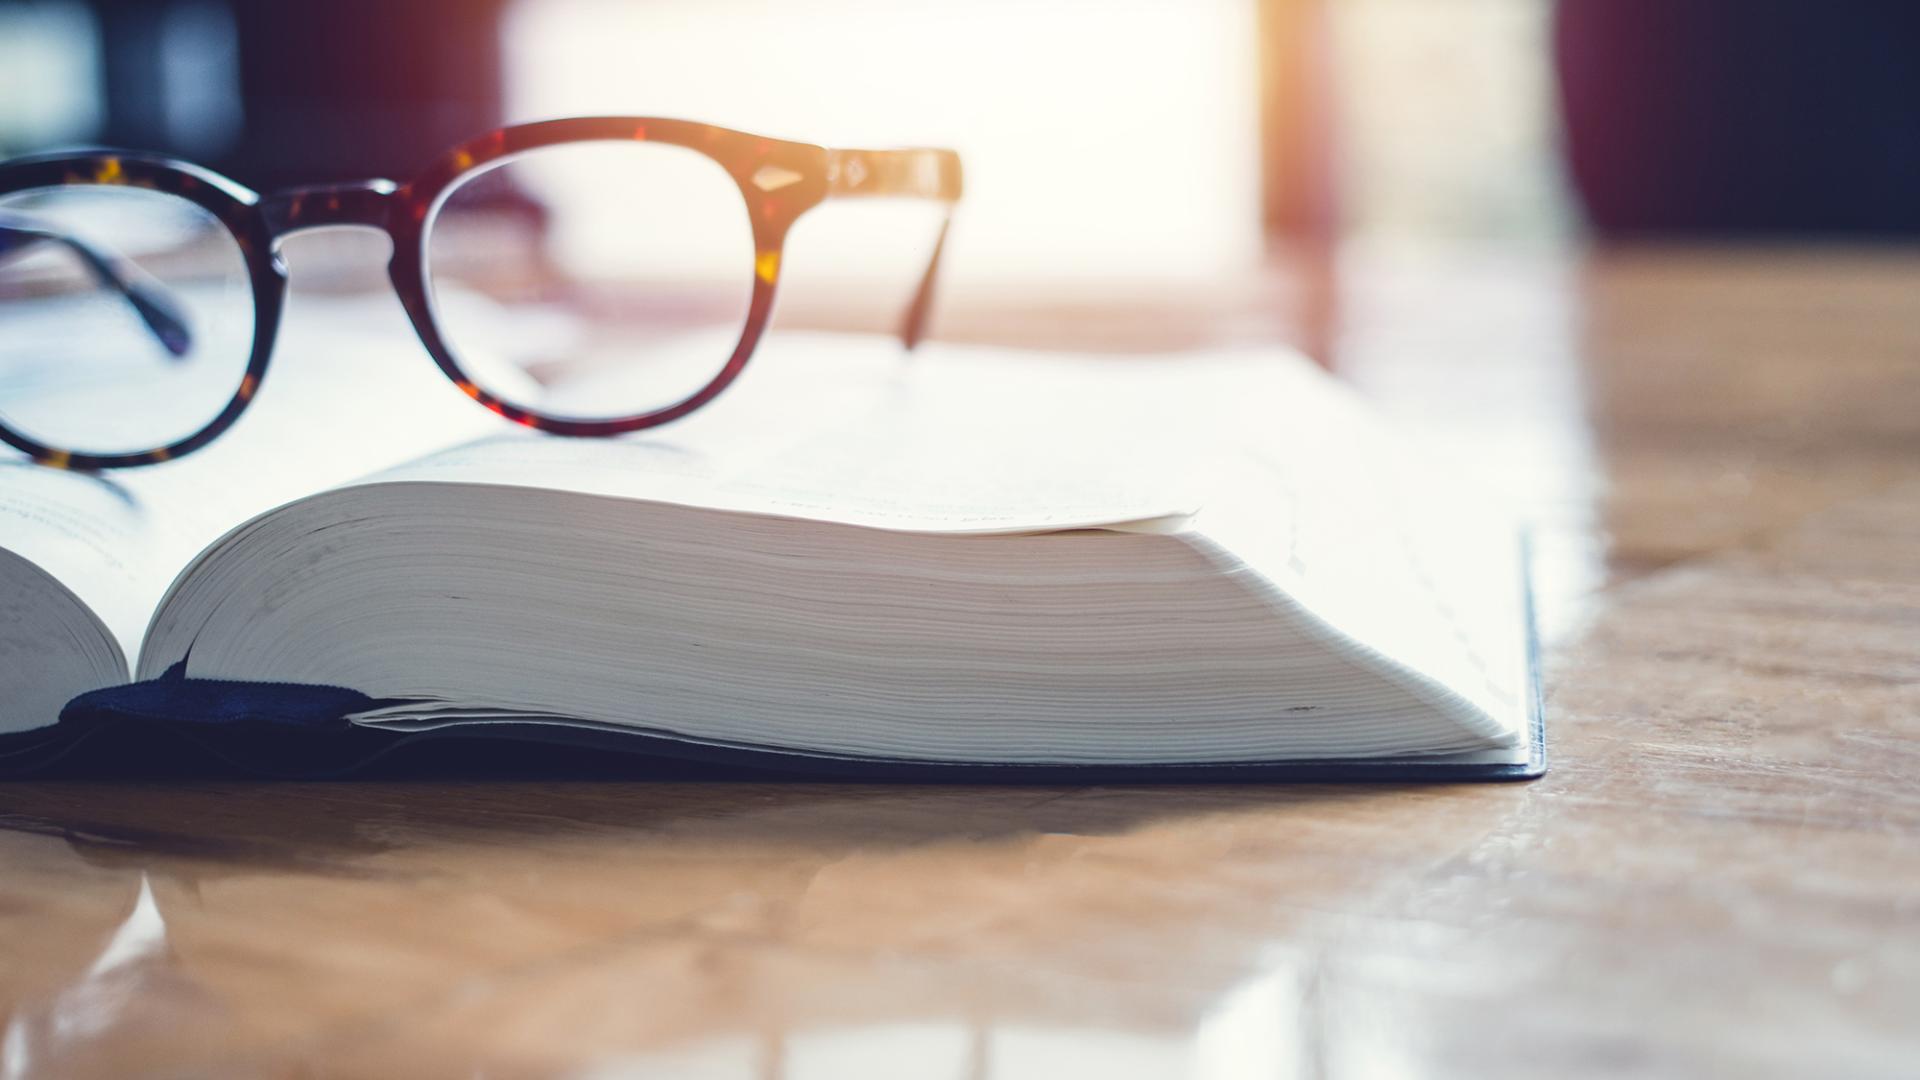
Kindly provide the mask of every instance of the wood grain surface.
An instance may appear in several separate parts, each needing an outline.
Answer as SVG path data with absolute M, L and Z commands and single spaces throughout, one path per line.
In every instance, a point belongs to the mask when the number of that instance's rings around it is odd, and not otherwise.
M 1339 370 L 1407 428 L 1470 463 L 1528 508 L 1542 538 L 1553 772 L 1537 784 L 1464 786 L 967 788 L 468 777 L 315 784 L 188 780 L 0 785 L 0 1076 L 1388 1077 L 1545 1075 L 1906 1076 L 1920 1075 L 1920 253 L 1677 249 L 1538 256 L 1355 256 L 1341 265 L 1337 310 L 1301 313 L 1290 274 L 1196 296 L 1149 289 L 1055 304 L 963 289 L 943 322 L 948 337 L 1110 348 L 1322 337 Z

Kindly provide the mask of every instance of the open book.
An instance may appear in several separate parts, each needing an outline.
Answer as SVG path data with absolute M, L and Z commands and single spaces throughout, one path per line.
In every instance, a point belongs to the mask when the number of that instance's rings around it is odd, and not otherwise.
M 839 776 L 1532 776 L 1543 767 L 1519 534 L 1503 518 L 1422 471 L 1342 388 L 1300 359 L 1274 352 L 1091 358 L 934 346 L 909 358 L 887 341 L 797 335 L 773 339 L 730 394 L 681 423 L 621 440 L 566 440 L 515 430 L 438 385 L 431 366 L 385 342 L 332 330 L 325 359 L 290 348 L 251 412 L 223 440 L 180 462 L 95 477 L 12 464 L 0 469 L 0 762 L 20 769 L 134 723 L 167 727 L 264 769 L 325 772 L 413 739 L 485 735 L 589 743 L 640 753 Z

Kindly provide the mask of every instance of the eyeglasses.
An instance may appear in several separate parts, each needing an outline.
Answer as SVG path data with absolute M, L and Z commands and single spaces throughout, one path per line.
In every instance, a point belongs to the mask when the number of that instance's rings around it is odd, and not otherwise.
M 467 395 L 510 421 L 569 436 L 609 436 L 664 424 L 706 405 L 738 376 L 759 342 L 772 309 L 786 235 L 799 216 L 828 198 L 893 196 L 931 200 L 943 208 L 937 240 L 899 332 L 910 349 L 923 334 L 961 172 L 957 154 L 943 149 L 833 150 L 679 120 L 605 117 L 558 120 L 504 128 L 455 148 L 407 184 L 369 180 L 260 195 L 184 161 L 128 153 L 38 157 L 0 164 L 0 439 L 45 464 L 80 469 L 128 467 L 166 461 L 204 446 L 232 424 L 260 389 L 282 314 L 287 276 L 276 249 L 286 236 L 331 225 L 382 229 L 392 240 L 389 276 L 419 338 L 443 372 Z

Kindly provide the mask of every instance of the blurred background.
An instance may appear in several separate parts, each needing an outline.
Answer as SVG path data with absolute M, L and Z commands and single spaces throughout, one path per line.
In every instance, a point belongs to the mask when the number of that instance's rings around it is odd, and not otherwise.
M 1063 312 L 1100 311 L 1102 346 L 1155 348 L 1239 335 L 1293 338 L 1326 362 L 1336 350 L 1339 268 L 1370 253 L 1469 248 L 1524 253 L 1633 236 L 1904 236 L 1920 231 L 1919 5 L 1827 5 L 1807 0 L 990 0 L 331 0 L 0 0 L 0 155 L 91 143 L 162 150 L 210 165 L 258 188 L 380 174 L 404 178 L 452 143 L 506 122 L 572 114 L 633 113 L 691 118 L 802 140 L 850 145 L 937 144 L 963 152 L 969 191 L 948 250 L 946 316 L 935 332 L 964 340 L 1054 336 Z M 884 206 L 824 205 L 795 232 L 783 285 L 784 324 L 889 327 L 931 241 Z

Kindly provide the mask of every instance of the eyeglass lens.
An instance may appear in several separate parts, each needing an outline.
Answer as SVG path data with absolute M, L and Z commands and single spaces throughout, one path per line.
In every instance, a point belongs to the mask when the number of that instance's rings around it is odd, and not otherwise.
M 747 206 L 733 180 L 718 163 L 694 151 L 673 145 L 627 141 L 568 144 L 535 149 L 469 175 L 446 195 L 429 222 L 424 249 L 436 325 L 468 379 L 503 401 L 563 419 L 602 420 L 639 415 L 677 404 L 702 388 L 723 370 L 743 332 L 753 292 L 755 247 Z
M 8 328 L 0 340 L 0 414 L 13 429 L 50 447 L 90 454 L 134 453 L 166 447 L 194 434 L 215 420 L 240 389 L 252 353 L 255 313 L 246 260 L 231 232 L 210 212 L 187 199 L 139 187 L 80 184 L 36 189 L 0 195 L 0 319 Z

